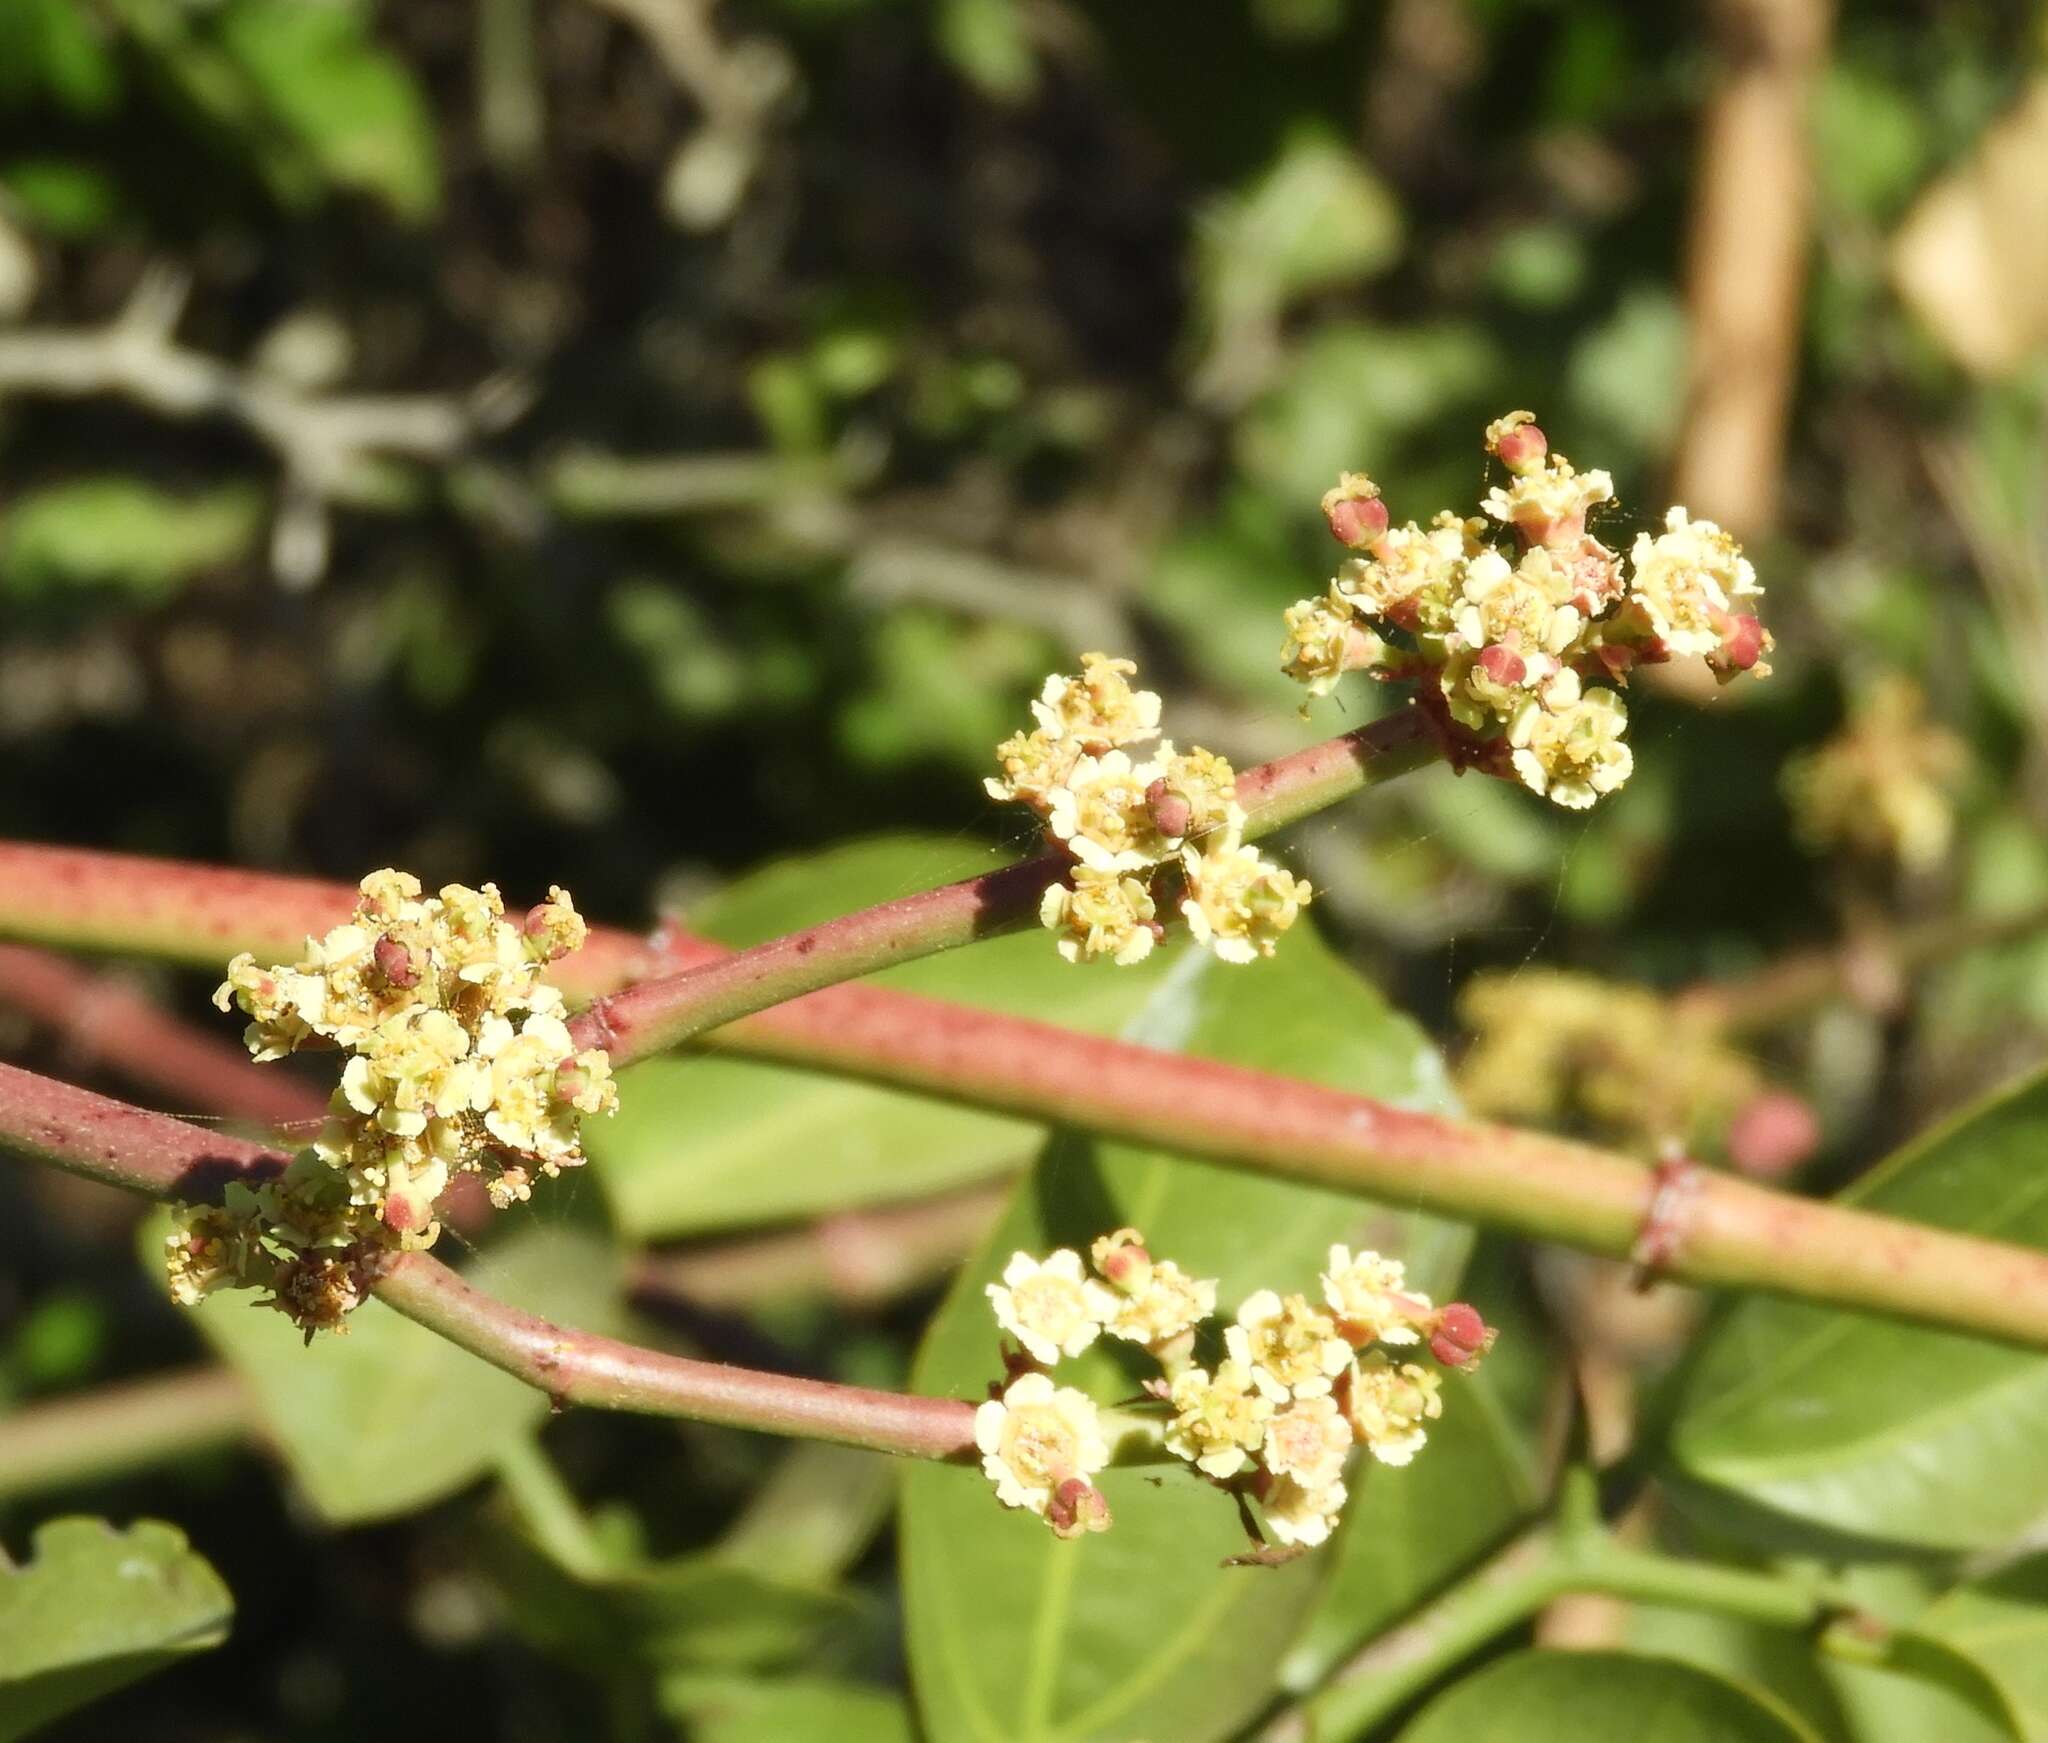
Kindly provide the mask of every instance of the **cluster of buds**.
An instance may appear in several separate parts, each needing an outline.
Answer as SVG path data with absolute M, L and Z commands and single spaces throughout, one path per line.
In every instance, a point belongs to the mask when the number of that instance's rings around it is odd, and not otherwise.
M 1268 955 L 1311 898 L 1311 887 L 1242 842 L 1245 814 L 1236 801 L 1234 770 L 1225 758 L 1195 746 L 1183 754 L 1159 738 L 1160 698 L 1131 688 L 1135 663 L 1090 653 L 1079 676 L 1050 676 L 1032 710 L 1037 725 L 997 747 L 1001 775 L 984 783 L 992 798 L 1026 803 L 1043 818 L 1049 839 L 1073 861 L 1067 878 L 1046 890 L 1040 916 L 1069 962 L 1103 957 L 1123 966 L 1142 961 L 1165 934 L 1158 906 L 1172 899 L 1163 884 L 1178 877 L 1181 910 L 1194 937 L 1225 962 L 1244 963 Z M 1150 745 L 1149 752 L 1134 759 L 1131 747 Z
M 1327 1540 L 1346 1502 L 1345 1472 L 1355 1447 L 1385 1465 L 1406 1465 L 1426 1442 L 1426 1424 L 1442 1413 L 1440 1372 L 1408 1357 L 1426 1352 L 1440 1368 L 1470 1369 L 1491 1346 L 1495 1334 L 1467 1303 L 1438 1308 L 1408 1285 L 1400 1262 L 1333 1245 L 1322 1280 L 1322 1305 L 1264 1288 L 1248 1297 L 1208 1351 L 1198 1350 L 1202 1327 L 1215 1315 L 1217 1283 L 1191 1277 L 1171 1261 L 1152 1258 L 1137 1230 L 1121 1229 L 1093 1243 L 1090 1268 L 1069 1248 L 1040 1259 L 1019 1251 L 988 1291 L 999 1327 L 1017 1340 L 1007 1379 L 976 1412 L 976 1443 L 1002 1503 L 1038 1513 L 1062 1537 L 1109 1528 L 1111 1511 L 1093 1480 L 1112 1451 L 1096 1404 L 1077 1388 L 1056 1386 L 1048 1370 L 1106 1336 L 1139 1345 L 1163 1370 L 1145 1392 L 1164 1412 L 1163 1445 L 1208 1481 L 1258 1505 L 1273 1539 L 1292 1550 Z
M 1939 864 L 1949 849 L 1956 823 L 1952 792 L 1969 765 L 1963 741 L 1928 720 L 1926 696 L 1912 679 L 1890 673 L 1869 685 L 1855 700 L 1848 721 L 1837 735 L 1787 766 L 1785 788 L 1801 837 L 1816 850 L 1843 850 L 1865 861 L 1894 865 L 1908 873 L 1924 873 Z
M 353 918 L 307 945 L 297 963 L 262 967 L 246 952 L 233 960 L 215 1003 L 250 1017 L 244 1038 L 259 1062 L 315 1048 L 339 1050 L 347 1059 L 317 1142 L 271 1184 L 232 1188 L 221 1206 L 185 1208 L 167 1243 L 172 1294 L 187 1305 L 222 1287 L 257 1288 L 306 1331 L 338 1326 L 362 1297 L 372 1265 L 385 1252 L 429 1247 L 440 1233 L 434 1207 L 455 1173 L 479 1173 L 500 1208 L 529 1197 L 533 1179 L 581 1164 L 579 1121 L 617 1107 L 607 1054 L 576 1048 L 565 1023 L 562 994 L 540 977 L 546 965 L 582 945 L 587 931 L 566 893 L 556 888 L 517 925 L 507 921 L 497 888 L 450 885 L 424 900 L 418 879 L 387 869 L 364 879 Z
M 1507 1122 L 1585 1129 L 1648 1157 L 1676 1147 L 1695 1155 L 1722 1154 L 1747 1174 L 1777 1175 L 1805 1160 L 1820 1142 L 1812 1111 L 1795 1096 L 1769 1088 L 1756 1062 L 1730 1042 L 1715 1016 L 1649 989 L 1572 971 L 1531 970 L 1473 975 L 1459 994 L 1459 1016 L 1473 1037 L 1455 1072 L 1460 1098 L 1476 1113 Z
M 1351 551 L 1324 595 L 1289 608 L 1282 668 L 1317 696 L 1327 694 L 1347 670 L 1365 670 L 1381 680 L 1410 682 L 1459 766 L 1512 776 L 1563 807 L 1582 808 L 1625 782 L 1632 768 L 1623 699 L 1595 681 L 1626 686 L 1632 668 L 1681 656 L 1702 656 L 1723 682 L 1746 670 L 1767 677 L 1771 638 L 1754 613 L 1761 587 L 1734 540 L 1714 524 L 1671 508 L 1661 534 L 1640 533 L 1626 560 L 1588 531 L 1589 516 L 1614 499 L 1605 471 L 1579 472 L 1549 446 L 1528 412 L 1514 412 L 1488 426 L 1486 449 L 1507 471 L 1507 483 L 1490 489 L 1475 519 L 1444 511 L 1428 526 L 1393 526 L 1376 484 L 1363 474 L 1346 474 L 1322 502 L 1333 535 Z

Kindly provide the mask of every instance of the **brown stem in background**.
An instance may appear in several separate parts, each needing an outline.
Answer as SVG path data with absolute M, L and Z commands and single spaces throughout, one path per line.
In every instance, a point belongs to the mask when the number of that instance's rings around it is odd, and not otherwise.
M 1971 951 L 2029 938 L 2048 930 L 2048 904 L 2009 913 L 1937 917 L 1845 944 L 1786 957 L 1753 975 L 1735 979 L 1701 982 L 1676 994 L 1675 1010 L 1737 1032 L 1763 1031 L 1808 1013 L 1836 999 L 1895 992 L 1903 979 Z
M 226 1369 L 196 1368 L 106 1386 L 46 1403 L 29 1404 L 0 1415 L 0 1502 L 27 1494 L 100 1482 L 150 1468 L 176 1458 L 248 1441 L 259 1434 L 258 1416 L 243 1382 Z
M 292 1074 L 257 1066 L 238 1042 L 200 1030 L 162 1010 L 136 988 L 115 975 L 93 973 L 59 955 L 20 946 L 0 945 L 0 1002 L 54 1033 L 66 1058 L 90 1069 L 120 1075 L 167 1098 L 175 1111 L 205 1111 L 275 1131 L 323 1119 L 327 1097 Z
M 1775 524 L 1788 417 L 1795 381 L 1811 218 L 1813 165 L 1807 111 L 1824 64 L 1832 21 L 1829 0 L 1716 0 L 1709 13 L 1720 70 L 1703 118 L 1687 249 L 1688 385 L 1672 480 L 1672 497 L 1750 540 L 1767 534 Z
M 643 1255 L 631 1269 L 634 1289 L 656 1295 L 672 1295 L 703 1308 L 745 1308 L 788 1299 L 826 1299 L 848 1309 L 872 1309 L 937 1282 L 956 1268 L 998 1218 L 1009 1193 L 1007 1181 L 902 1204 L 840 1213 L 800 1228 L 737 1237 Z

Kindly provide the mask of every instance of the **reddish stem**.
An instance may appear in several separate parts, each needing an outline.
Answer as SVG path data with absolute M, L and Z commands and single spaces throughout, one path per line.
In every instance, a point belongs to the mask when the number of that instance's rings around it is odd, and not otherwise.
M 21 946 L 0 945 L 0 1001 L 54 1032 L 68 1057 L 91 1069 L 119 1073 L 171 1099 L 175 1107 L 199 1109 L 274 1130 L 322 1120 L 327 1098 L 295 1075 L 257 1066 L 242 1046 L 221 1035 L 204 1032 L 167 1013 L 118 976 L 93 974 L 62 956 Z
M 973 1404 L 901 1395 L 691 1360 L 562 1327 L 492 1299 L 427 1254 L 394 1256 L 374 1286 L 379 1299 L 562 1403 L 659 1414 L 834 1441 L 911 1456 L 955 1459 L 972 1450 Z M 213 1133 L 12 1067 L 0 1065 L 0 1147 L 69 1172 L 158 1198 L 213 1199 L 226 1179 L 262 1177 L 283 1166 L 284 1156 L 255 1144 Z

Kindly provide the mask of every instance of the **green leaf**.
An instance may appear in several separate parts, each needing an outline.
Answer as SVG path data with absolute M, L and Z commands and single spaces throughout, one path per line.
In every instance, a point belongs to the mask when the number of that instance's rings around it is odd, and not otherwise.
M 77 479 L 23 495 L 0 518 L 0 587 L 16 593 L 35 593 L 76 586 L 108 586 L 151 598 L 167 595 L 201 572 L 239 559 L 250 549 L 260 529 L 263 502 L 256 491 L 234 487 L 183 497 L 129 477 Z
M 220 43 L 268 115 L 295 137 L 331 185 L 377 196 L 400 218 L 416 221 L 432 216 L 440 201 L 439 169 L 429 104 L 406 64 L 374 43 L 365 9 L 344 0 L 231 0 L 218 21 Z
M 660 1705 L 672 1718 L 688 1724 L 693 1743 L 859 1743 L 913 1743 L 914 1734 L 907 1704 L 897 1694 L 852 1684 L 812 1679 L 779 1679 L 773 1682 L 684 1676 L 664 1680 Z
M 544 1396 L 373 1300 L 351 1314 L 346 1334 L 318 1336 L 309 1346 L 282 1315 L 255 1305 L 247 1294 L 225 1293 L 192 1310 L 204 1338 L 250 1383 L 270 1441 L 323 1517 L 341 1525 L 412 1512 L 463 1488 L 492 1467 L 502 1449 L 547 1415 Z M 617 1282 L 613 1255 L 599 1242 L 560 1229 L 529 1227 L 494 1245 L 472 1270 L 477 1282 L 502 1299 L 581 1329 L 602 1330 L 612 1314 Z M 160 1246 L 146 1260 L 160 1265 Z
M 1399 205 L 1353 149 L 1326 134 L 1310 130 L 1295 134 L 1254 182 L 1206 213 L 1197 244 L 1195 270 L 1198 295 L 1213 329 L 1222 334 L 1245 322 L 1269 319 L 1295 297 L 1361 280 L 1389 267 L 1401 251 L 1402 223 Z
M 1549 1743 L 1556 1738 L 1574 1743 L 1817 1743 L 1817 1734 L 1769 1697 L 1684 1663 L 1618 1652 L 1523 1652 L 1500 1659 L 1441 1694 L 1399 1734 L 1399 1743 Z
M 1757 1300 L 1740 1304 L 1709 1336 L 1684 1380 L 1669 1440 L 1669 1461 L 1703 1501 L 1771 1536 L 1792 1528 L 1839 1545 L 1892 1544 L 1933 1551 L 1965 1551 L 2003 1543 L 2048 1511 L 2048 1367 L 2038 1355 L 1955 1334 L 1906 1327 L 1831 1309 Z M 1853 1204 L 1904 1219 L 2037 1247 L 2048 1244 L 2048 1177 L 2038 1164 L 2048 1145 L 2048 1073 L 2000 1092 L 1904 1149 L 1845 1197 Z
M 61 1715 L 193 1653 L 224 1641 L 234 1609 L 231 1595 L 214 1570 L 174 1526 L 146 1519 L 120 1531 L 103 1520 L 71 1516 L 47 1522 L 34 1533 L 28 1562 L 15 1568 L 0 1554 L 0 1743 L 23 1736 Z
M 1333 321 L 1319 326 L 1289 354 L 1278 377 L 1238 423 L 1234 447 L 1239 465 L 1273 503 L 1294 514 L 1315 503 L 1342 470 L 1368 463 L 1384 484 L 1388 454 L 1407 432 L 1442 422 L 1446 403 L 1466 400 L 1498 377 L 1502 361 L 1492 341 L 1479 329 L 1445 323 L 1394 328 Z M 1296 575 L 1295 596 L 1315 591 L 1314 578 Z
M 24 106 L 42 92 L 73 114 L 96 115 L 106 112 L 119 94 L 119 71 L 89 8 L 70 0 L 11 0 L 0 8 L 0 110 Z
M 1432 1430 L 1426 1454 L 1405 1470 L 1359 1470 L 1323 1596 L 1286 1665 L 1285 1680 L 1291 1688 L 1320 1682 L 1340 1660 L 1424 1601 L 1529 1517 L 1546 1491 L 1540 1435 L 1547 1409 L 1552 1357 L 1547 1330 L 1504 1241 L 1482 1241 L 1458 1288 L 1502 1334 L 1496 1348 L 1470 1377 L 1447 1376 L 1444 1417 Z
M 906 1468 L 901 1539 L 912 1677 L 926 1733 L 960 1743 L 1049 1743 L 1049 1739 L 1160 1738 L 1196 1743 L 1234 1733 L 1269 1699 L 1279 1662 L 1329 1569 L 1325 1557 L 1309 1556 L 1277 1569 L 1220 1566 L 1247 1545 L 1230 1501 L 1183 1469 L 1108 1471 L 1100 1482 L 1116 1517 L 1110 1532 L 1063 1544 L 1032 1516 L 1001 1510 L 977 1471 L 923 1465 Z M 929 1329 L 912 1381 L 916 1392 L 977 1399 L 1001 1369 L 985 1289 L 1014 1249 L 1084 1248 L 1095 1234 L 1129 1223 L 1144 1230 L 1154 1250 L 1219 1281 L 1224 1313 L 1258 1286 L 1311 1289 L 1332 1240 L 1403 1254 L 1419 1287 L 1439 1291 L 1457 1272 L 1469 1240 L 1463 1229 L 1331 1192 L 1222 1169 L 1148 1150 L 1062 1138 L 1049 1148 Z M 1201 955 L 1181 958 L 1133 1028 L 1139 1038 L 1414 1104 L 1441 1105 L 1445 1092 L 1438 1058 L 1418 1033 L 1311 935 L 1296 936 L 1274 961 L 1239 971 Z M 1148 1366 L 1100 1345 L 1060 1368 L 1060 1378 L 1104 1402 L 1130 1396 Z M 1400 1483 L 1405 1472 L 1375 1469 L 1366 1482 Z
M 1944 1686 L 1980 1711 L 2001 1720 L 2022 1743 L 2041 1743 L 2048 1738 L 2048 1556 L 2034 1556 L 1981 1581 L 1959 1586 L 1937 1599 L 1895 1642 L 1891 1663 Z
M 730 1671 L 792 1665 L 811 1653 L 825 1635 L 862 1625 L 868 1618 L 864 1605 L 829 1586 L 777 1579 L 709 1553 L 687 1556 L 594 1578 L 582 1577 L 556 1563 L 517 1531 L 499 1528 L 478 1549 L 507 1598 L 509 1614 L 520 1633 L 544 1650 L 590 1673 L 703 1669 Z
M 735 1058 L 670 1056 L 638 1064 L 620 1075 L 620 1113 L 586 1128 L 585 1142 L 622 1231 L 642 1240 L 823 1213 L 845 1207 L 924 1194 L 1021 1167 L 1037 1147 L 1042 1129 L 1024 1122 L 940 1105 L 921 1097 Z M 951 841 L 898 837 L 874 839 L 771 865 L 732 886 L 690 918 L 694 928 L 737 947 L 1003 863 L 995 855 Z M 1138 1009 L 1170 960 L 1101 973 L 1081 972 L 1058 957 L 1045 934 L 1035 930 L 893 969 L 872 982 L 1019 1014 L 1055 1013 L 1064 1024 L 1094 1032 L 1109 1032 Z
M 1026 27 L 1026 9 L 1020 0 L 937 0 L 936 29 L 938 47 L 955 68 L 988 97 L 1011 103 L 1028 97 L 1036 85 L 1038 73 L 1036 55 Z

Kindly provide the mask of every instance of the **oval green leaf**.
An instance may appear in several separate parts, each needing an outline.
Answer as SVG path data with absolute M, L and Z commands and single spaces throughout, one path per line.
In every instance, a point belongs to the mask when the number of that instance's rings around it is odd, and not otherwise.
M 1142 1738 L 1204 1743 L 1242 1728 L 1270 1697 L 1280 1663 L 1329 1569 L 1313 1554 L 1279 1568 L 1221 1566 L 1248 1545 L 1229 1500 L 1182 1469 L 1109 1471 L 1101 1483 L 1116 1518 L 1110 1532 L 1063 1544 L 1032 1516 L 1002 1511 L 978 1471 L 918 1465 L 906 1469 L 901 1540 L 913 1680 L 926 1734 L 959 1743 L 1043 1743 Z M 996 1331 L 983 1290 L 1015 1249 L 1084 1248 L 1095 1234 L 1129 1223 L 1144 1230 L 1156 1251 L 1219 1281 L 1224 1312 L 1260 1285 L 1312 1291 L 1329 1243 L 1339 1240 L 1404 1255 L 1418 1286 L 1437 1291 L 1457 1275 L 1470 1240 L 1464 1229 L 1413 1214 L 1373 1208 L 1354 1198 L 1123 1146 L 1059 1139 L 1024 1180 L 999 1228 L 964 1271 L 926 1337 L 913 1381 L 916 1391 L 977 1399 L 1000 1370 Z M 1276 960 L 1241 970 L 1189 955 L 1176 964 L 1132 1032 L 1148 1042 L 1288 1072 L 1414 1105 L 1440 1105 L 1445 1093 L 1438 1059 L 1421 1036 L 1311 936 L 1292 937 Z M 1147 1368 L 1097 1346 L 1058 1373 L 1102 1402 L 1129 1396 Z M 1375 1469 L 1369 1481 L 1396 1484 L 1408 1473 Z
M 1732 1525 L 1785 1543 L 1791 1534 L 1852 1548 L 1874 1543 L 1953 1553 L 2001 1544 L 2048 1513 L 2048 1366 L 2037 1353 L 1824 1308 L 1758 1299 L 1738 1306 L 1711 1334 L 1684 1379 L 1667 1446 L 1674 1473 Z M 1845 1197 L 1847 1202 L 1902 1218 L 2037 1247 L 2048 1245 L 2048 1074 L 2041 1073 L 1986 1100 L 1903 1150 Z
M 2005 1725 L 2021 1743 L 2048 1741 L 2048 1556 L 2034 1556 L 1985 1579 L 1954 1588 L 1937 1600 L 1896 1638 L 1891 1662 L 1898 1668 L 1937 1682 Z
M 212 1648 L 226 1638 L 233 1611 L 232 1597 L 216 1572 L 172 1525 L 145 1519 L 122 1531 L 97 1518 L 69 1517 L 47 1522 L 35 1532 L 27 1562 L 17 1568 L 0 1553 L 0 1743 L 27 1735 L 54 1719 L 191 1653 Z
M 1684 1663 L 1626 1653 L 1523 1651 L 1498 1660 L 1441 1694 L 1399 1734 L 1399 1743 L 1644 1743 L 1818 1743 L 1817 1734 L 1769 1697 Z
M 226 1292 L 191 1310 L 207 1343 L 249 1383 L 269 1441 L 324 1518 L 339 1525 L 402 1515 L 456 1492 L 493 1467 L 504 1447 L 532 1429 L 549 1408 L 543 1395 L 373 1300 L 352 1313 L 346 1335 L 320 1335 L 309 1345 L 282 1315 L 256 1306 L 247 1294 Z M 618 1284 L 616 1259 L 601 1243 L 562 1228 L 524 1229 L 482 1254 L 473 1275 L 496 1296 L 581 1329 L 602 1330 L 613 1314 Z M 146 1262 L 159 1268 L 161 1248 L 153 1245 Z

